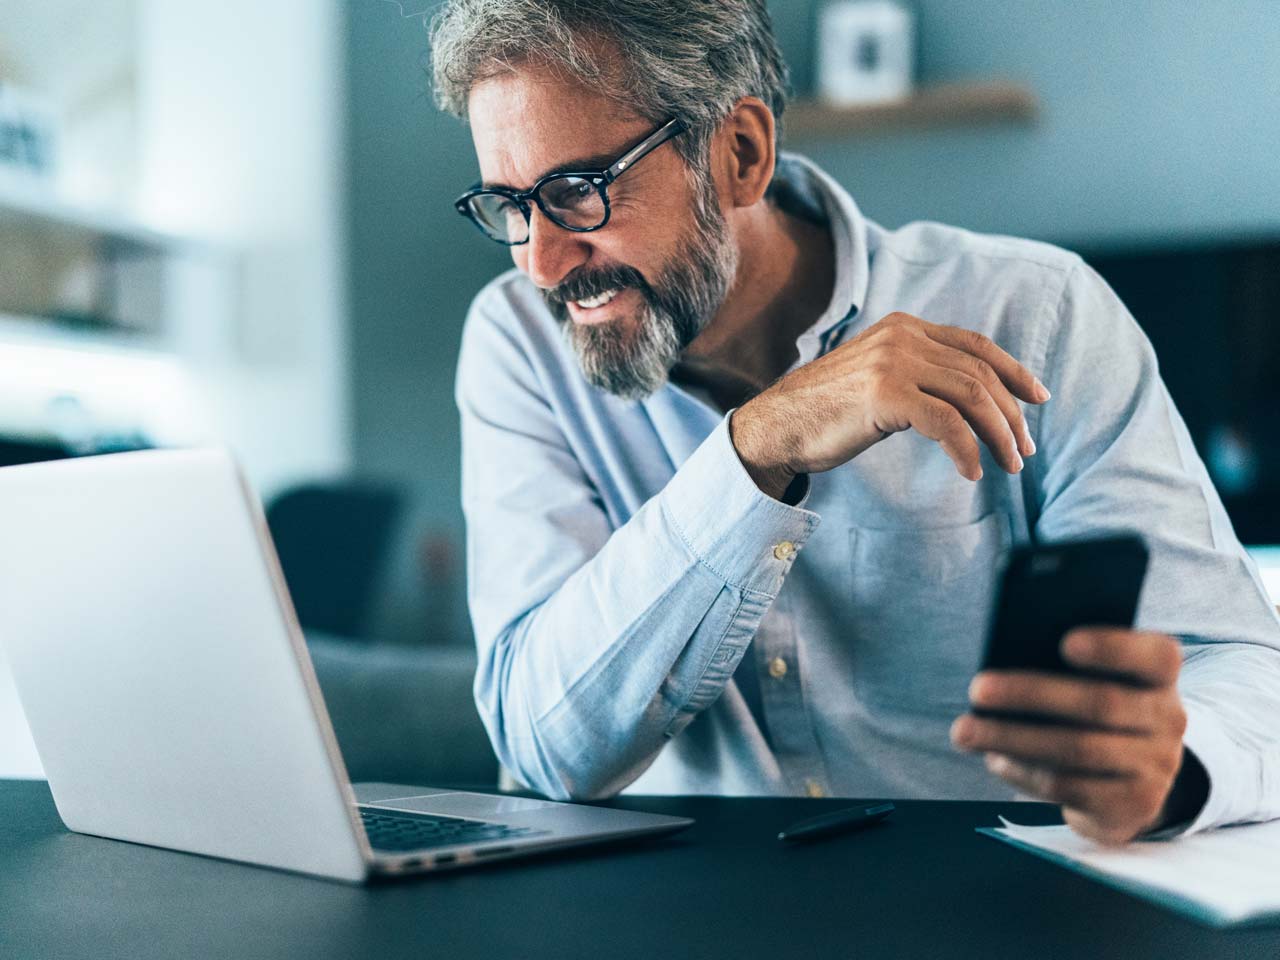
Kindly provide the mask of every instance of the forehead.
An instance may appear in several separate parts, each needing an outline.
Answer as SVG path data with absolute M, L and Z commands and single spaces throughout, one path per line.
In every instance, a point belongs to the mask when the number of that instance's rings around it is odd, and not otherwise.
M 613 159 L 650 131 L 651 124 L 583 83 L 534 66 L 501 72 L 474 85 L 469 96 L 468 115 L 482 178 L 487 183 L 500 183 L 519 188 L 529 188 L 542 174 L 583 158 Z

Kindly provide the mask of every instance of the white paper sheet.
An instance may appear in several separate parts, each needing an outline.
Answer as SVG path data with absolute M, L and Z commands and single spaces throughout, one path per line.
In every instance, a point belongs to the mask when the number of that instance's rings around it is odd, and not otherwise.
M 1121 848 L 1106 848 L 1078 835 L 1067 826 L 1040 827 L 1016 825 L 1001 817 L 1005 827 L 978 831 L 1036 853 L 1074 870 L 1216 926 L 1253 922 L 1280 922 L 1280 820 L 1265 823 L 1226 827 L 1165 841 L 1135 842 Z

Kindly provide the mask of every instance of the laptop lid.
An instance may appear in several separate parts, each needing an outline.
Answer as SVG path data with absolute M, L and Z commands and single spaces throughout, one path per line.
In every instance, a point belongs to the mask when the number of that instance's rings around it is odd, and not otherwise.
M 259 506 L 228 452 L 214 449 L 136 452 L 0 469 L 0 637 L 60 815 L 71 830 L 354 881 L 365 878 L 370 853 L 357 821 L 348 780 Z

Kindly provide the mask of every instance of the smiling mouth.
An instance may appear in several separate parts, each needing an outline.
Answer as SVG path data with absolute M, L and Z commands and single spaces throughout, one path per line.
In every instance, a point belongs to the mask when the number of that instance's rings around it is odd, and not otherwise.
M 621 292 L 621 288 L 616 288 L 604 292 L 593 297 L 575 301 L 572 301 L 577 307 L 588 310 L 598 308 L 610 302 Z

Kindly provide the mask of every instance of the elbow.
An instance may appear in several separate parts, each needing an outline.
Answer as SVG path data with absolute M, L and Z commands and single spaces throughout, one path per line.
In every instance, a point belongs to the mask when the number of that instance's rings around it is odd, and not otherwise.
M 609 758 L 592 751 L 585 753 L 575 750 L 569 750 L 535 722 L 517 725 L 502 722 L 503 714 L 499 712 L 490 714 L 482 706 L 481 711 L 495 752 L 504 768 L 521 784 L 553 800 L 580 802 L 604 800 L 616 795 L 629 782 L 629 778 L 619 777 Z
M 513 689 L 510 680 L 502 682 L 503 668 L 494 657 L 487 662 L 483 661 L 478 665 L 473 688 L 474 701 L 494 752 L 503 768 L 524 786 L 555 800 L 581 799 L 576 788 L 575 779 L 557 762 L 528 700 Z
M 602 750 L 592 737 L 590 742 L 556 729 L 546 720 L 530 716 L 521 698 L 485 689 L 477 683 L 476 704 L 495 753 L 505 770 L 523 785 L 553 800 L 583 802 L 605 800 L 616 795 L 638 775 L 606 749 Z
M 540 689 L 533 671 L 517 669 L 510 633 L 483 651 L 477 669 L 473 690 L 476 706 L 494 751 L 503 767 L 524 785 L 557 801 L 599 801 L 615 796 L 645 770 L 658 751 L 644 751 L 636 737 L 628 737 L 614 724 L 603 722 L 597 711 L 567 697 L 549 708 L 535 694 Z
M 538 782 L 528 784 L 552 800 L 575 802 L 592 802 L 609 800 L 617 795 L 629 783 L 631 778 L 612 776 L 604 769 L 583 768 L 573 772 L 563 769 L 549 769 L 539 767 Z

